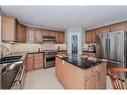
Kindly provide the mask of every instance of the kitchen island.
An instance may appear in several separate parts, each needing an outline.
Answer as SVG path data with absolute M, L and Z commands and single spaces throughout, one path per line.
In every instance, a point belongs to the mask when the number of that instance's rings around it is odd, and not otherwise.
M 94 62 L 86 60 L 83 56 L 63 56 L 65 57 L 60 56 L 56 56 L 55 67 L 56 65 L 55 71 L 57 79 L 58 79 L 65 89 L 105 89 L 106 87 L 106 63 L 98 60 L 99 61 Z

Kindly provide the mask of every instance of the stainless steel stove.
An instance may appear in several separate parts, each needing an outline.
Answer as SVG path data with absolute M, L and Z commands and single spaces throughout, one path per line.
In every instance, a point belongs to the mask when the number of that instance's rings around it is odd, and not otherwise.
M 44 61 L 43 68 L 45 68 L 54 67 L 55 65 L 55 57 L 57 53 L 55 50 L 45 50 L 44 53 Z

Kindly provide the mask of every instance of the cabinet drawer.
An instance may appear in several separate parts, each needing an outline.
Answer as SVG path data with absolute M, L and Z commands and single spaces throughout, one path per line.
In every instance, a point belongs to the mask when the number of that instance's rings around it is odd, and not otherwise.
M 33 59 L 33 54 L 29 54 L 26 56 L 30 58 L 31 56 Z
M 43 60 L 34 60 L 34 63 L 43 63 Z
M 40 57 L 43 57 L 43 54 L 42 53 L 38 53 L 33 55 L 35 56 L 33 57 L 38 57 L 36 58 Z

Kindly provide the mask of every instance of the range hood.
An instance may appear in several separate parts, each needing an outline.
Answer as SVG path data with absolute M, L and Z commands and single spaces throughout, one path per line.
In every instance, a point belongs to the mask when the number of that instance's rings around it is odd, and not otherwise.
M 43 36 L 43 42 L 55 42 L 55 36 Z

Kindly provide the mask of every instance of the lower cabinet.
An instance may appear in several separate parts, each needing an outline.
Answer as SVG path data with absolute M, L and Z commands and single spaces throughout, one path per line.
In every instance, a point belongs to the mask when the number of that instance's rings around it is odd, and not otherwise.
M 85 88 L 88 89 L 96 89 L 94 88 L 99 89 L 105 89 L 106 87 L 106 68 L 103 68 L 99 70 L 95 72 L 94 72 L 86 77 L 85 84 Z
M 29 71 L 33 70 L 33 61 L 34 63 L 33 58 L 34 58 L 33 54 L 27 54 L 27 64 L 26 62 L 27 66 L 26 64 L 27 68 L 26 67 L 27 71 Z
M 85 83 L 85 89 L 95 89 L 96 87 L 96 73 L 93 74 L 88 76 L 87 77 Z
M 106 87 L 106 64 L 104 63 L 98 65 L 87 69 L 85 70 L 75 66 L 76 65 L 74 65 L 63 60 L 58 57 L 56 57 L 55 66 L 56 66 L 55 71 L 56 71 L 56 75 L 57 79 L 58 79 L 65 89 L 105 89 Z
M 27 66 L 26 64 L 27 68 L 26 67 L 27 71 L 31 71 L 35 69 L 38 69 L 43 67 L 43 53 L 33 53 L 31 54 L 27 54 L 27 64 L 26 62 Z

